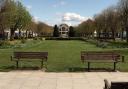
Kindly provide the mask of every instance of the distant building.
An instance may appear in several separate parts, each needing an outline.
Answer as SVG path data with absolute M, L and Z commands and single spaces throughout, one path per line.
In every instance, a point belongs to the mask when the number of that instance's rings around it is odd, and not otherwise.
M 10 34 L 11 36 L 10 31 L 10 29 L 6 29 L 3 31 L 0 30 L 0 40 L 3 39 L 3 40 L 6 39 L 10 39 Z M 21 37 L 25 37 L 29 38 L 36 37 L 38 34 L 32 31 L 28 31 L 24 30 L 25 31 L 21 31 Z M 20 35 L 19 36 L 19 31 L 17 29 L 14 34 L 14 38 L 17 39 Z
M 69 30 L 69 26 L 66 24 L 61 24 L 59 27 L 59 36 L 63 38 L 64 38 L 68 37 Z
M 9 30 L 7 29 L 3 30 L 5 31 L 0 30 L 0 40 L 8 39 L 10 34 Z

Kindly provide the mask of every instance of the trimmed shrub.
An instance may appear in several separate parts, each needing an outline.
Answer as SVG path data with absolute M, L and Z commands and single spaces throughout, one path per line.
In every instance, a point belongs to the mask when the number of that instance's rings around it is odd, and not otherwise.
M 46 37 L 45 40 L 79 40 L 86 41 L 86 38 L 78 37 L 72 37 L 66 38 L 54 37 Z

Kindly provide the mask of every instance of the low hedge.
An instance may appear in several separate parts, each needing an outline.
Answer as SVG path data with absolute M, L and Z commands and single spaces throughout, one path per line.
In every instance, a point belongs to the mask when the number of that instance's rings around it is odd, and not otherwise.
M 81 40 L 85 41 L 86 39 L 87 38 L 79 37 L 72 37 L 66 38 L 54 37 L 47 37 L 44 39 L 49 40 Z

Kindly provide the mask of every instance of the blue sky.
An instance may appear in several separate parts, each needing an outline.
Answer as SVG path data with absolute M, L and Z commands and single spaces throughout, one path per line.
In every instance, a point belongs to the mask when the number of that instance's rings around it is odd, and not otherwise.
M 99 13 L 106 8 L 112 5 L 116 5 L 118 1 L 119 0 L 21 0 L 23 4 L 27 7 L 29 11 L 32 15 L 36 21 L 41 21 L 46 23 L 50 25 L 58 24 L 62 23 L 66 23 L 70 25 L 76 25 L 82 22 L 83 21 L 87 20 L 88 18 L 92 18 L 94 15 Z

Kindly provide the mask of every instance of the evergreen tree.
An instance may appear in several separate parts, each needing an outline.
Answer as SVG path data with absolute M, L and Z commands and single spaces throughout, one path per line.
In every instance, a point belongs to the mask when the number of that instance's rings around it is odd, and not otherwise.
M 53 37 L 59 37 L 59 30 L 57 25 L 55 25 L 54 28 Z
M 69 37 L 74 37 L 75 36 L 75 32 L 73 27 L 71 25 L 69 28 Z

